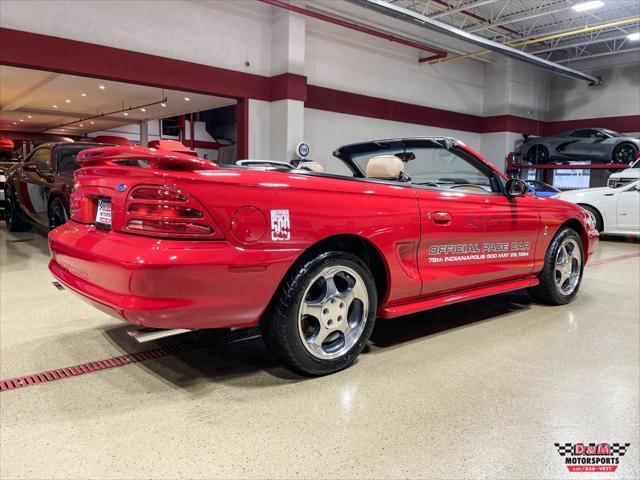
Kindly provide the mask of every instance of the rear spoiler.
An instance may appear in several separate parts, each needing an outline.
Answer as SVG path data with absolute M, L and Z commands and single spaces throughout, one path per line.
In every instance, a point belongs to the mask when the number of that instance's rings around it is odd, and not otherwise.
M 205 170 L 214 170 L 220 168 L 211 161 L 172 151 L 148 148 L 133 146 L 134 147 L 112 146 L 110 147 L 91 148 L 80 152 L 77 157 L 77 161 L 80 163 L 81 167 L 98 166 L 137 166 L 132 162 L 141 162 L 149 164 L 152 168 L 164 170 L 186 171 Z

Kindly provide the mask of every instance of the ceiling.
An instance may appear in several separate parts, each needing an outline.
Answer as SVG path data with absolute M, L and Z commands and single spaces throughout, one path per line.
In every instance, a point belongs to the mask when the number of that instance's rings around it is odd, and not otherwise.
M 63 135 L 81 135 L 146 120 L 163 118 L 232 105 L 237 102 L 232 99 L 103 80 L 14 67 L 0 66 L 0 130 L 27 132 L 39 132 Z M 76 122 L 65 126 L 60 125 L 70 122 Z
M 471 33 L 509 45 L 553 62 L 566 63 L 580 59 L 596 57 L 640 49 L 640 40 L 633 41 L 626 36 L 640 30 L 640 0 L 601 0 L 596 8 L 576 12 L 577 5 L 582 4 L 587 0 L 388 0 L 395 5 L 408 8 Z M 477 51 L 478 47 L 470 47 L 466 53 Z M 457 55 L 450 55 L 444 62 L 453 59 Z M 589 31 L 575 32 L 579 29 L 584 29 Z M 613 21 L 618 24 L 609 26 Z M 539 39 L 554 36 L 545 40 Z

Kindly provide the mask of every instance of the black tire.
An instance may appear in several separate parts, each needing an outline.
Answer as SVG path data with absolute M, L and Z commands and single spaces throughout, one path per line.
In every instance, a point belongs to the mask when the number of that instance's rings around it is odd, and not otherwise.
M 530 163 L 535 164 L 545 164 L 549 162 L 549 152 L 547 148 L 541 145 L 535 145 L 531 147 L 527 153 L 527 159 Z
M 576 231 L 569 227 L 563 227 L 554 237 L 549 247 L 545 256 L 544 266 L 538 276 L 540 282 L 537 286 L 529 288 L 530 295 L 538 302 L 551 305 L 563 305 L 569 303 L 576 295 L 579 289 L 584 269 L 584 250 L 582 242 Z M 574 288 L 568 293 L 563 293 L 557 283 L 556 259 L 558 258 L 560 248 L 566 243 L 564 242 L 573 242 L 579 249 L 581 261 L 576 273 L 578 274 L 577 281 Z
M 24 221 L 22 216 L 21 211 L 14 194 L 9 188 L 5 192 L 5 196 L 6 202 L 4 214 L 6 224 L 9 231 L 13 232 L 17 232 L 30 230 L 31 226 L 28 222 Z
M 581 204 L 579 204 L 581 207 L 588 211 L 595 217 L 596 221 L 596 228 L 598 232 L 602 232 L 604 229 L 604 223 L 603 218 L 601 214 L 596 208 L 589 205 Z
M 366 344 L 374 327 L 377 304 L 377 294 L 375 282 L 369 269 L 361 259 L 350 253 L 339 251 L 329 251 L 321 254 L 303 263 L 288 273 L 282 283 L 270 307 L 263 318 L 260 325 L 264 341 L 270 350 L 289 368 L 304 375 L 316 376 L 330 374 L 348 367 L 362 351 Z M 300 325 L 303 317 L 300 312 L 302 303 L 309 300 L 304 298 L 322 273 L 334 267 L 350 269 L 358 275 L 364 284 L 368 297 L 368 311 L 362 310 L 362 329 L 358 336 L 352 339 L 355 343 L 337 357 L 329 359 L 319 358 L 311 353 L 305 345 Z M 317 328 L 322 328 L 319 320 Z M 343 321 L 348 321 L 346 314 Z M 323 298 L 329 299 L 323 294 Z
M 614 148 L 612 156 L 612 163 L 621 164 L 628 164 L 634 161 L 636 157 L 636 153 L 638 152 L 638 148 L 631 143 L 626 142 L 618 145 Z
M 49 229 L 52 230 L 57 227 L 64 224 L 68 221 L 68 216 L 66 211 L 62 202 L 59 198 L 55 198 L 51 203 L 49 207 L 49 213 L 48 217 L 49 221 Z

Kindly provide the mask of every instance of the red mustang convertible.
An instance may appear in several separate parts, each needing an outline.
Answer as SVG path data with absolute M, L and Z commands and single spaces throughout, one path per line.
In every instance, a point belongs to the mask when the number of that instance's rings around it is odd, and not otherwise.
M 520 179 L 509 179 L 465 145 L 449 137 L 378 140 L 339 147 L 333 154 L 345 164 L 348 175 L 325 174 L 318 164 L 246 161 L 237 166 L 221 166 L 179 153 L 135 147 L 102 147 L 83 151 L 77 156 L 82 168 L 76 171 L 69 222 L 50 232 L 51 272 L 64 284 L 102 310 L 131 324 L 158 329 L 195 329 L 260 326 L 267 346 L 290 368 L 311 375 L 328 374 L 349 366 L 363 349 L 371 333 L 376 316 L 389 318 L 467 300 L 525 288 L 539 301 L 555 305 L 568 303 L 577 294 L 585 263 L 599 240 L 593 217 L 581 207 L 555 199 L 532 196 Z

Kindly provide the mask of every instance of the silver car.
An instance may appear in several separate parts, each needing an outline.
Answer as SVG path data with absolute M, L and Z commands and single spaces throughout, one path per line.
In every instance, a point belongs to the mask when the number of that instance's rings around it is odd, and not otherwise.
M 602 128 L 583 128 L 556 134 L 548 137 L 528 137 L 520 147 L 520 155 L 522 159 L 537 164 L 543 164 L 555 161 L 591 161 L 601 163 L 631 163 L 640 149 L 640 142 L 638 138 L 624 136 L 614 131 Z

